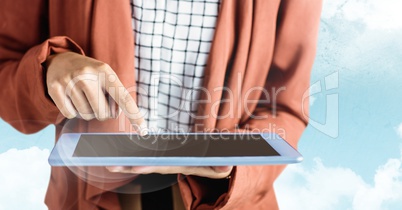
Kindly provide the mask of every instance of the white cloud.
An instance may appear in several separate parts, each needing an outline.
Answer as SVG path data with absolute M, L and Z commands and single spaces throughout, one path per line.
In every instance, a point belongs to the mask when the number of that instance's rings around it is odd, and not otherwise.
M 324 2 L 322 18 L 330 18 L 335 16 L 339 16 L 344 18 L 350 21 L 361 21 L 366 24 L 369 28 L 376 29 L 398 29 L 402 28 L 402 13 L 399 11 L 402 7 L 402 1 L 398 0 L 332 0 L 325 0 Z
M 402 122 L 396 129 L 396 131 L 399 137 L 402 138 Z
M 31 210 L 47 209 L 44 203 L 44 199 L 50 175 L 50 167 L 48 164 L 47 159 L 49 155 L 49 150 L 46 149 L 42 150 L 36 147 L 23 150 L 11 149 L 4 153 L 0 154 L 0 166 L 1 170 L 0 177 L 0 210 L 17 209 L 33 209 Z
M 382 166 L 378 169 L 376 174 L 374 178 L 375 186 L 362 186 L 356 193 L 353 200 L 353 205 L 354 209 L 384 209 L 383 207 L 387 202 L 398 201 L 402 204 L 402 175 L 401 160 L 395 159 L 389 159 L 386 164 Z
M 290 165 L 278 179 L 275 185 L 278 200 L 281 210 L 303 209 L 316 210 L 327 209 L 325 210 L 338 209 L 371 210 L 387 209 L 388 205 L 402 205 L 402 159 L 390 159 L 383 165 L 378 168 L 374 178 L 374 184 L 367 183 L 357 174 L 352 169 L 339 167 L 326 167 L 318 157 L 315 161 L 315 165 L 312 170 L 308 170 L 299 165 Z

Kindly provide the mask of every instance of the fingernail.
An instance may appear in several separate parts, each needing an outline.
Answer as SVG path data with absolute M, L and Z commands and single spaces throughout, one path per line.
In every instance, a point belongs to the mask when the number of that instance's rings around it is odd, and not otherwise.
M 140 124 L 138 132 L 138 134 L 142 136 L 144 136 L 148 134 L 148 130 L 145 120 Z

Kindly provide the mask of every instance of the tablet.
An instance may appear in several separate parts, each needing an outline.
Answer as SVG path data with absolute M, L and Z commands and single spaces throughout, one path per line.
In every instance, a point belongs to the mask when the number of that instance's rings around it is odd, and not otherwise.
M 160 165 L 171 166 L 213 166 L 236 165 L 256 165 L 287 164 L 301 162 L 303 158 L 297 151 L 278 135 L 273 133 L 155 133 L 144 136 L 140 136 L 136 134 L 114 133 L 69 133 L 61 135 L 50 155 L 49 160 L 50 165 L 55 166 L 131 166 L 152 165 L 156 166 Z

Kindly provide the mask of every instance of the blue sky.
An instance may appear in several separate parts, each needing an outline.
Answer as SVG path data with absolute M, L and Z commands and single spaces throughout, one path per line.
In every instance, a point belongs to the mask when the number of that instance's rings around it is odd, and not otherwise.
M 312 92 L 318 90 L 319 84 L 324 91 L 314 93 L 311 105 L 311 120 L 313 124 L 308 127 L 299 143 L 299 149 L 305 158 L 304 163 L 289 166 L 275 184 L 279 204 L 282 209 L 402 209 L 402 113 L 401 109 L 402 99 L 402 74 L 399 73 L 402 69 L 402 16 L 399 10 L 402 6 L 400 0 L 325 0 L 324 9 L 321 22 L 317 56 L 312 75 L 312 84 L 321 83 L 312 87 Z M 25 206 L 30 209 L 46 209 L 42 202 L 49 176 L 49 168 L 47 164 L 47 157 L 53 145 L 54 127 L 50 126 L 35 135 L 20 134 L 0 120 L 0 166 L 3 170 L 0 174 L 0 209 L 16 209 Z M 30 178 L 26 179 L 26 174 L 30 174 Z M 326 86 L 334 89 L 325 90 Z
M 401 109 L 402 95 L 400 91 L 402 87 L 402 75 L 398 72 L 402 70 L 402 36 L 401 13 L 394 8 L 401 8 L 401 2 L 393 0 L 380 1 L 370 0 L 331 1 L 327 0 L 324 5 L 324 10 L 322 15 L 317 56 L 312 75 L 312 84 L 320 80 L 322 85 L 329 82 L 337 84 L 337 88 L 311 95 L 315 98 L 311 106 L 311 119 L 322 124 L 326 122 L 328 126 L 319 128 L 309 125 L 299 144 L 299 149 L 306 159 L 302 164 L 290 166 L 276 182 L 276 188 L 281 209 L 402 209 L 402 134 L 402 114 Z M 328 102 L 328 94 L 334 94 L 338 99 L 337 106 Z M 327 109 L 330 113 L 340 113 L 328 122 Z M 338 131 L 334 139 L 331 133 L 332 129 Z M 326 81 L 329 75 L 336 75 Z

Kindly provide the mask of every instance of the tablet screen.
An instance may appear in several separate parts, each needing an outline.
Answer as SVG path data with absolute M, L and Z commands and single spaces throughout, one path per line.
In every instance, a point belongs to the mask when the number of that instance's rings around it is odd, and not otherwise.
M 223 135 L 217 134 L 155 134 L 142 137 L 137 135 L 117 134 L 98 135 L 94 134 L 82 134 L 75 149 L 73 156 L 76 157 L 219 157 L 242 156 L 278 156 L 279 154 L 268 144 L 266 140 L 262 138 L 260 134 L 227 134 Z

